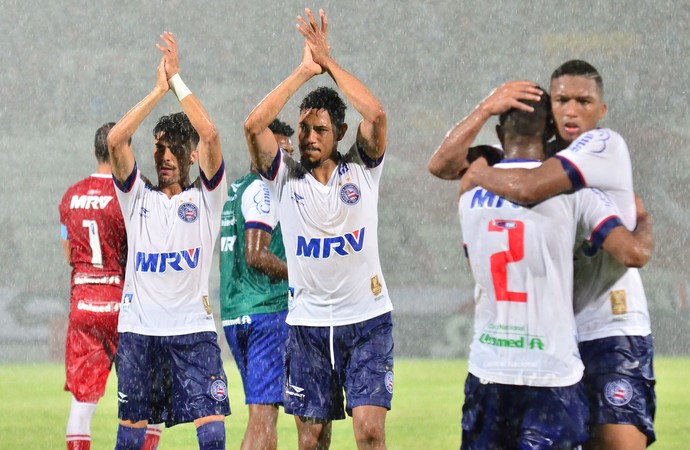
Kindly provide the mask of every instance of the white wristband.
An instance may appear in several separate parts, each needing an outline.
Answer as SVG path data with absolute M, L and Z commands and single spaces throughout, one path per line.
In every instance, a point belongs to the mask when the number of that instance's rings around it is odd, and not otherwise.
M 187 96 L 191 94 L 191 92 L 184 82 L 182 80 L 179 73 L 174 74 L 168 81 L 170 89 L 174 92 L 180 102 Z

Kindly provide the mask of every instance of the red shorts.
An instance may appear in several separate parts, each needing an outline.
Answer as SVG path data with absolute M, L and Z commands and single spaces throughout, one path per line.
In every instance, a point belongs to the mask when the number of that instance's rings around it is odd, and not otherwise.
M 79 402 L 96 403 L 104 394 L 108 376 L 115 358 L 119 335 L 117 329 L 121 291 L 120 286 L 96 285 L 83 285 L 73 287 L 70 303 L 69 323 L 67 332 L 65 365 L 66 371 L 66 381 L 64 389 L 71 392 Z

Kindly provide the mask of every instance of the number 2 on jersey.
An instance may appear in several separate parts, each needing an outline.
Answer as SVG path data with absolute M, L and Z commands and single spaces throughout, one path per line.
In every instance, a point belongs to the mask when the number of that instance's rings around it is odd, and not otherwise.
M 524 223 L 521 221 L 505 220 L 492 220 L 488 226 L 488 231 L 493 232 L 506 232 L 508 239 L 508 250 L 495 253 L 490 256 L 490 265 L 495 295 L 497 301 L 502 301 L 519 302 L 523 303 L 527 301 L 527 293 L 508 291 L 507 284 L 507 265 L 522 260 L 524 256 Z
M 102 259 L 102 253 L 100 239 L 98 229 L 98 225 L 96 221 L 92 220 L 82 220 L 82 226 L 88 229 L 89 235 L 89 243 L 92 253 L 92 257 L 91 261 L 92 265 L 98 268 L 103 268 Z

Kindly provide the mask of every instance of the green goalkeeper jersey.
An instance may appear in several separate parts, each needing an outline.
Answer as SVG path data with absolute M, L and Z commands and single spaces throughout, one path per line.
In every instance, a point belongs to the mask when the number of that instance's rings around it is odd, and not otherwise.
M 222 321 L 231 321 L 246 315 L 281 312 L 287 309 L 288 281 L 271 277 L 248 265 L 245 258 L 245 228 L 257 228 L 273 233 L 269 250 L 285 262 L 285 253 L 280 226 L 277 220 L 277 203 L 272 202 L 267 187 L 256 173 L 250 173 L 237 180 L 229 187 L 227 200 L 221 216 L 220 243 L 220 296 Z

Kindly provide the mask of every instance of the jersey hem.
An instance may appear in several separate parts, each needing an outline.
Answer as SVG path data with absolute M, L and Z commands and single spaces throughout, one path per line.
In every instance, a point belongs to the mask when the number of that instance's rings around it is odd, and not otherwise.
M 567 387 L 575 385 L 584 377 L 584 365 L 582 371 L 579 373 L 565 377 L 559 377 L 555 379 L 544 380 L 535 378 L 525 379 L 521 382 L 515 381 L 515 377 L 504 377 L 482 371 L 472 367 L 469 368 L 469 373 L 482 380 L 486 380 L 492 383 L 507 385 L 521 386 L 554 388 L 559 387 Z
M 128 326 L 118 327 L 118 333 L 133 333 L 146 336 L 155 336 L 159 337 L 172 336 L 176 336 L 206 332 L 212 332 L 217 333 L 214 322 L 210 327 L 193 327 L 173 330 L 169 329 L 161 330 L 152 330 L 144 328 Z
M 305 326 L 318 327 L 339 326 L 357 324 L 380 316 L 394 310 L 391 304 L 389 307 L 382 310 L 377 310 L 373 312 L 353 318 L 340 319 L 334 320 L 325 320 L 302 318 L 291 318 L 289 312 L 286 320 L 286 324 L 293 326 Z
M 578 337 L 579 343 L 605 338 L 612 337 L 635 336 L 645 337 L 651 334 L 651 327 L 637 327 L 625 330 L 618 329 L 612 330 L 605 330 L 592 333 L 580 333 Z

